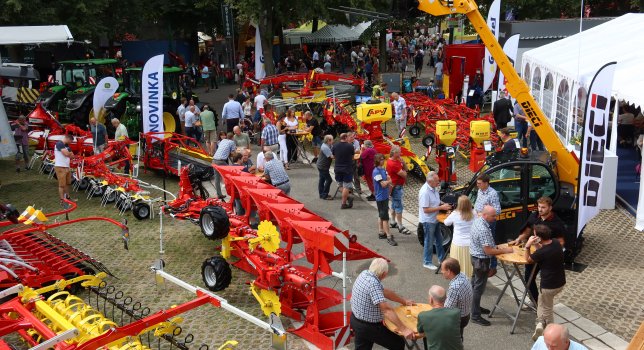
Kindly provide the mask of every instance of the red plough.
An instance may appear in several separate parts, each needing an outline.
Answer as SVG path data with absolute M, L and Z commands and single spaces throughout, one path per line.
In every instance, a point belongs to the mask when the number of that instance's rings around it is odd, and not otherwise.
M 347 344 L 350 338 L 349 312 L 327 312 L 330 308 L 344 304 L 347 298 L 346 289 L 341 293 L 334 289 L 319 285 L 320 280 L 332 276 L 343 278 L 345 273 L 334 272 L 330 264 L 335 261 L 370 259 L 380 255 L 358 243 L 356 237 L 336 227 L 330 222 L 305 208 L 303 204 L 291 198 L 254 175 L 244 172 L 238 166 L 214 166 L 225 181 L 226 190 L 231 198 L 227 203 L 214 198 L 204 198 L 197 183 L 202 176 L 196 168 L 188 166 L 183 168 L 180 177 L 180 191 L 176 200 L 163 207 L 164 212 L 172 216 L 199 224 L 204 235 L 210 239 L 222 239 L 221 255 L 207 259 L 202 265 L 202 275 L 204 282 L 209 289 L 216 291 L 226 288 L 231 280 L 231 270 L 227 261 L 234 257 L 232 264 L 257 277 L 251 284 L 251 291 L 267 315 L 271 313 L 283 314 L 303 324 L 288 331 L 309 341 L 322 349 L 335 349 Z

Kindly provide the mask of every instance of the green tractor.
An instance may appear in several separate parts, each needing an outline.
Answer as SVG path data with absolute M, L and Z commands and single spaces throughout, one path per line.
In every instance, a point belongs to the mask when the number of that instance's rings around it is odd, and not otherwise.
M 118 61 L 114 59 L 88 59 L 86 60 L 79 60 L 63 61 L 59 62 L 59 68 L 56 73 L 56 84 L 49 87 L 40 95 L 37 102 L 41 102 L 44 108 L 52 112 L 58 112 L 61 122 L 72 122 L 81 127 L 85 127 L 88 123 L 89 117 L 92 111 L 93 97 L 95 86 L 102 78 L 110 76 L 116 77 L 115 70 Z
M 124 70 L 123 79 L 123 89 L 116 93 L 105 103 L 104 107 L 105 113 L 100 112 L 99 121 L 105 124 L 108 132 L 108 136 L 113 137 L 114 129 L 109 121 L 113 118 L 119 119 L 126 127 L 129 135 L 131 139 L 138 139 L 139 132 L 142 132 L 142 111 L 141 107 L 142 85 L 142 68 L 128 68 Z M 164 67 L 163 74 L 163 84 L 164 88 L 163 101 L 163 119 L 164 131 L 169 132 L 180 132 L 181 128 L 179 118 L 176 112 L 180 103 L 181 91 L 179 81 L 180 75 L 184 73 L 182 69 L 178 67 Z M 193 94 L 193 98 L 198 102 L 198 100 Z

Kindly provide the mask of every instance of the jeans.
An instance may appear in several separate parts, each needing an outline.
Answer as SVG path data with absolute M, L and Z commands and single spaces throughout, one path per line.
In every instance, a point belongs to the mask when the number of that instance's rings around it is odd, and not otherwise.
M 403 193 L 403 186 L 401 185 L 395 185 L 392 190 L 390 195 L 391 199 L 391 210 L 397 214 L 401 214 L 403 211 L 403 205 L 402 201 Z
M 473 267 L 473 273 L 471 281 L 473 291 L 472 308 L 472 312 L 471 314 L 472 318 L 481 318 L 481 313 L 480 303 L 482 295 L 485 291 L 488 278 L 488 274 L 490 262 L 490 258 L 485 258 L 483 259 L 472 256 L 471 259 Z
M 326 170 L 318 169 L 319 173 L 319 180 L 318 187 L 319 197 L 323 199 L 327 197 L 329 195 L 330 187 L 333 181 L 328 169 Z
M 515 129 L 518 135 L 517 138 L 520 141 L 521 147 L 527 147 L 527 139 L 526 135 L 527 131 L 527 122 L 520 121 L 516 121 L 516 117 L 515 119 Z
M 535 130 L 532 130 L 530 134 L 530 145 L 532 150 L 538 150 L 542 151 L 545 150 L 543 143 L 540 139 Z
M 424 232 L 424 243 L 423 264 L 426 265 L 432 264 L 433 247 L 435 246 L 438 259 L 439 263 L 445 259 L 445 252 L 443 246 L 442 247 L 443 238 L 440 231 L 438 222 L 434 223 L 422 223 Z

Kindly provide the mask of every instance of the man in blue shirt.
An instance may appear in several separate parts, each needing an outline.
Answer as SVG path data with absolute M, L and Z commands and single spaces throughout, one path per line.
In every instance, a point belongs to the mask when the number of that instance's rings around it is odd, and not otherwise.
M 218 148 L 213 157 L 213 163 L 220 166 L 224 166 L 229 164 L 228 161 L 232 154 L 236 152 L 236 145 L 233 139 L 233 133 L 228 131 L 226 139 L 220 141 Z M 221 187 L 221 176 L 217 170 L 215 169 L 214 175 L 215 187 L 219 199 L 225 198 L 226 196 L 222 194 Z
M 569 332 L 565 326 L 553 323 L 548 325 L 545 329 L 543 336 L 539 337 L 530 350 L 546 350 L 550 349 L 573 350 L 587 350 L 586 347 L 569 339 Z
M 376 165 L 372 173 L 376 204 L 377 204 L 379 219 L 379 239 L 386 239 L 389 244 L 393 246 L 397 246 L 397 242 L 395 241 L 393 236 L 390 232 L 389 225 L 389 217 L 388 213 L 389 205 L 389 190 L 391 187 L 392 182 L 388 179 L 386 169 L 384 168 L 385 158 L 383 154 L 377 153 L 374 158 L 374 161 Z
M 244 118 L 244 114 L 243 109 L 240 103 L 233 98 L 236 97 L 232 94 L 228 95 L 229 100 L 223 107 L 222 116 L 226 123 L 227 132 L 233 132 L 233 126 L 239 125 L 239 121 Z

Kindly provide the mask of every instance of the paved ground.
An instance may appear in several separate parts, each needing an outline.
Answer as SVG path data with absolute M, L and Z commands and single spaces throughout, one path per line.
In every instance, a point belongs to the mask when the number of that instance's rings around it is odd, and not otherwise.
M 586 230 L 586 247 L 578 260 L 590 266 L 582 273 L 568 273 L 568 285 L 558 301 L 573 309 L 572 313 L 560 306 L 563 321 L 579 321 L 578 339 L 603 334 L 590 321 L 625 339 L 630 339 L 644 318 L 642 303 L 644 299 L 644 265 L 641 247 L 644 243 L 644 235 L 634 230 L 634 219 L 622 210 L 603 211 Z M 102 223 L 57 229 L 51 232 L 105 263 L 119 279 L 111 279 L 110 283 L 153 310 L 158 310 L 189 299 L 190 295 L 174 287 L 157 287 L 148 267 L 159 255 L 159 220 L 139 222 L 128 213 L 132 237 L 130 251 L 122 250 L 117 229 Z M 362 243 L 393 260 L 391 275 L 384 284 L 417 301 L 425 301 L 427 288 L 433 284 L 448 285 L 440 275 L 434 275 L 421 267 L 421 248 L 415 236 L 403 237 L 398 235 L 400 246 L 392 247 L 376 238 L 375 223 L 376 211 L 368 202 L 357 202 L 356 208 L 349 211 L 339 211 L 339 201 L 318 201 L 310 178 L 317 178 L 315 169 L 302 165 L 289 172 L 293 185 L 292 196 L 304 203 L 310 209 L 357 235 Z M 165 219 L 163 223 L 166 270 L 193 284 L 201 285 L 200 267 L 203 260 L 214 254 L 214 243 L 203 238 L 197 227 L 188 223 Z M 240 349 L 268 348 L 270 341 L 261 331 L 236 317 L 217 309 L 204 307 L 185 315 L 185 331 L 195 334 L 195 344 L 217 345 L 228 339 L 240 340 Z M 54 210 L 57 206 L 55 181 L 33 172 L 15 174 L 11 162 L 1 161 L 0 176 L 3 185 L 0 189 L 0 200 L 13 203 L 20 208 L 30 204 Z M 513 349 L 530 349 L 534 314 L 527 313 L 520 318 L 516 335 L 509 335 L 510 321 L 503 317 L 494 317 L 492 327 L 468 326 L 465 336 L 465 348 L 493 349 L 498 347 Z M 252 277 L 235 269 L 233 284 L 220 294 L 237 306 L 259 317 L 261 313 L 254 298 L 249 294 L 247 283 Z M 116 211 L 110 208 L 100 208 L 99 201 L 80 198 L 79 208 L 71 217 L 98 215 L 118 218 Z M 416 213 L 417 192 L 421 184 L 419 180 L 411 180 L 404 203 L 411 213 Z M 203 95 L 203 99 L 215 104 L 219 110 L 231 86 Z M 484 297 L 483 305 L 490 307 L 499 290 L 491 286 Z M 348 264 L 349 274 L 355 276 L 368 266 L 368 262 Z M 290 336 L 290 349 L 307 348 L 303 341 Z M 161 178 L 154 174 L 143 175 L 144 180 L 161 186 Z M 168 179 L 167 188 L 173 192 L 177 189 L 177 179 Z M 602 348 L 598 344 L 588 338 L 590 348 Z M 614 341 L 609 334 L 604 334 L 605 342 Z

